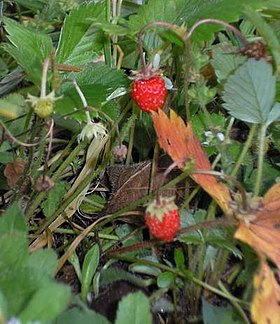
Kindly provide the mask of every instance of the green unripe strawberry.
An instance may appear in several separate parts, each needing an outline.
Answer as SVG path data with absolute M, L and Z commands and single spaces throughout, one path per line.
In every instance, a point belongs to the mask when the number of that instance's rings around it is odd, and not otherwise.
M 48 95 L 40 97 L 33 96 L 29 94 L 28 93 L 28 98 L 26 101 L 31 103 L 31 106 L 33 107 L 35 114 L 41 118 L 45 118 L 51 115 L 53 111 L 55 101 L 61 98 L 62 97 L 55 97 L 55 95 L 54 91 L 53 91 L 48 94 Z
M 45 118 L 52 114 L 53 111 L 54 101 L 48 98 L 39 98 L 34 107 L 34 111 L 38 117 Z

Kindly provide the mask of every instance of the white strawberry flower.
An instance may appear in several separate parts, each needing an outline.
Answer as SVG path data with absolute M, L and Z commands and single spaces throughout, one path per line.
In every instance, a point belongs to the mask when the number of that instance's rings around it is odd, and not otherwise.
M 86 140 L 89 141 L 93 138 L 102 138 L 106 136 L 108 131 L 107 130 L 105 126 L 100 122 L 93 122 L 90 120 L 89 119 L 79 135 L 78 136 L 78 142 Z

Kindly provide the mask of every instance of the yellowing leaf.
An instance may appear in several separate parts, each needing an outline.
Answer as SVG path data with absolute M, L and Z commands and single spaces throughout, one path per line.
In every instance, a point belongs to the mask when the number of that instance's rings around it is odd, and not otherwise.
M 266 204 L 268 204 L 270 202 L 275 201 L 280 199 L 280 183 L 277 183 L 268 190 L 264 197 L 263 203 Z
M 183 170 L 186 163 L 189 160 L 193 161 L 195 169 L 201 171 L 213 171 L 207 156 L 201 146 L 198 138 L 194 135 L 191 124 L 185 125 L 184 121 L 172 110 L 170 110 L 170 118 L 162 111 L 160 110 L 156 113 L 152 113 L 152 117 L 159 144 L 163 150 L 167 152 L 174 162 L 178 162 L 178 167 Z M 192 179 L 196 182 L 217 202 L 224 212 L 228 215 L 232 213 L 231 209 L 229 207 L 229 202 L 232 200 L 228 188 L 222 183 L 218 182 L 215 176 L 206 174 L 194 174 L 191 175 Z
M 254 286 L 255 290 L 251 306 L 251 312 L 253 321 L 258 324 L 280 324 L 280 289 L 279 285 L 276 280 L 274 274 L 262 257 L 260 271 L 255 275 L 254 280 Z
M 263 206 L 254 214 L 250 214 L 241 219 L 238 229 L 235 234 L 235 238 L 237 238 L 248 244 L 253 248 L 259 253 L 264 255 L 269 258 L 277 265 L 280 271 L 280 203 L 280 199 L 271 201 L 271 202 L 267 199 L 266 199 Z

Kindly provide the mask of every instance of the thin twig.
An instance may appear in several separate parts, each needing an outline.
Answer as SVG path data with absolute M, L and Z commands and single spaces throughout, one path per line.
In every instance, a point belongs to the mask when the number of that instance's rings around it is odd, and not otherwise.
M 6 136 L 8 136 L 11 140 L 19 145 L 26 147 L 33 147 L 38 145 L 41 141 L 41 140 L 35 143 L 25 143 L 20 141 L 13 136 L 3 122 L 0 119 L 0 126 L 4 129 L 7 134 Z M 48 137 L 53 130 L 54 122 L 52 118 L 52 122 L 49 128 L 48 132 L 44 138 L 44 139 Z
M 213 19 L 203 19 L 198 21 L 189 29 L 189 30 L 186 36 L 186 39 L 189 39 L 192 35 L 196 28 L 204 24 L 213 24 L 220 25 L 228 29 L 234 33 L 244 44 L 245 46 L 249 44 L 249 42 L 243 34 L 235 27 L 221 20 Z

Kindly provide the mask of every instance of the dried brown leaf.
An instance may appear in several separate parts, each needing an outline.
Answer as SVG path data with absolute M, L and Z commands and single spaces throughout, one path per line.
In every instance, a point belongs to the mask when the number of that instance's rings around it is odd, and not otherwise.
M 15 188 L 19 180 L 19 179 L 23 174 L 25 170 L 26 165 L 27 161 L 21 159 L 17 159 L 13 162 L 11 162 L 7 164 L 4 170 L 4 174 L 7 179 L 8 186 L 12 189 Z

